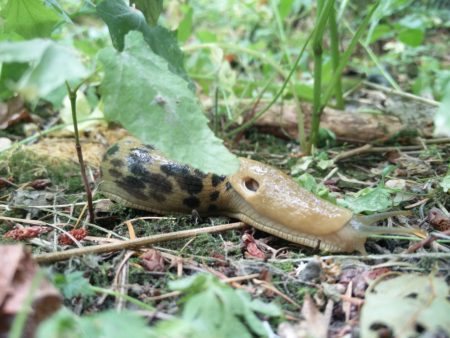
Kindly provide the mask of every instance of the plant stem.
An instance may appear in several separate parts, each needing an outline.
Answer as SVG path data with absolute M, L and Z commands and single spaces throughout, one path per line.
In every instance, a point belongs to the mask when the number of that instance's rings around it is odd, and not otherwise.
M 330 4 L 334 5 L 334 1 L 327 1 L 327 7 L 324 6 L 324 0 L 317 0 L 317 29 L 314 35 L 313 42 L 314 66 L 313 108 L 312 115 L 310 136 L 307 149 L 307 154 L 310 154 L 313 146 L 316 146 L 318 138 L 318 134 L 320 122 L 320 116 L 322 87 L 322 59 L 323 53 L 322 44 L 324 28 L 331 9 Z M 325 19 L 321 21 L 320 20 L 325 14 Z
M 340 56 L 339 47 L 339 38 L 338 27 L 336 21 L 336 12 L 334 6 L 331 10 L 329 18 L 330 41 L 331 57 L 333 69 L 335 73 L 339 65 Z M 336 104 L 337 108 L 342 109 L 344 108 L 344 101 L 343 96 L 341 76 L 339 74 L 339 78 L 336 84 L 335 88 L 335 92 Z
M 89 285 L 89 289 L 97 293 L 100 293 L 109 295 L 113 296 L 117 298 L 121 298 L 143 309 L 144 310 L 154 312 L 155 308 L 137 299 L 130 296 L 113 290 L 107 289 L 100 287 Z
M 340 76 L 343 70 L 347 64 L 351 55 L 355 48 L 361 36 L 366 29 L 371 17 L 381 1 L 377 0 L 373 5 L 369 12 L 366 16 L 353 37 L 346 51 L 341 55 L 341 59 L 339 65 L 330 82 L 328 88 L 327 88 L 323 97 L 322 105 L 320 111 L 322 111 L 324 107 L 328 102 L 332 96 L 334 87 Z
M 86 193 L 87 200 L 89 213 L 89 221 L 94 224 L 94 210 L 92 200 L 92 193 L 88 183 L 82 151 L 81 144 L 80 144 L 78 127 L 76 111 L 76 102 L 78 85 L 73 91 L 66 80 L 66 86 L 68 93 L 71 105 L 72 115 L 74 126 L 75 140 L 76 150 L 80 166 L 81 173 Z

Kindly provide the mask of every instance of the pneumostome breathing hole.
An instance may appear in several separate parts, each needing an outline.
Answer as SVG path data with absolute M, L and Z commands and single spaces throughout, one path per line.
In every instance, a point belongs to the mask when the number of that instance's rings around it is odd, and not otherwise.
M 244 184 L 247 190 L 254 192 L 256 192 L 259 188 L 259 183 L 255 180 L 251 178 L 245 178 L 244 180 Z

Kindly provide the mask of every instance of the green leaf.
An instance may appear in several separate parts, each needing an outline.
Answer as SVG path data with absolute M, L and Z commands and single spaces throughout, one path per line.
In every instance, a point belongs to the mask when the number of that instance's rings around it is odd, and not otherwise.
M 110 48 L 103 50 L 100 54 L 100 59 L 105 67 L 105 76 L 101 86 L 101 90 L 105 104 L 105 117 L 111 121 L 118 121 L 134 135 L 146 143 L 153 144 L 167 155 L 177 161 L 189 164 L 206 172 L 214 172 L 218 174 L 230 174 L 237 170 L 239 164 L 237 159 L 223 146 L 222 141 L 215 137 L 207 125 L 207 118 L 203 114 L 196 98 L 190 89 L 187 81 L 169 71 L 167 61 L 152 52 L 143 40 L 141 33 L 131 32 L 127 35 L 125 50 L 120 53 Z
M 16 82 L 18 81 L 28 68 L 28 65 L 25 63 L 18 63 L 12 62 L 14 63 L 6 63 L 1 66 L 0 85 L 0 99 L 5 99 L 13 96 L 13 92 L 10 87 Z
M 183 60 L 183 54 L 180 49 L 175 34 L 160 26 L 150 27 L 147 24 L 144 15 L 139 11 L 129 6 L 122 0 L 106 0 L 97 5 L 97 13 L 105 22 L 108 26 L 114 47 L 120 51 L 124 50 L 124 44 L 125 36 L 131 31 L 138 31 L 142 33 L 145 40 L 154 53 L 165 59 L 169 64 L 169 69 L 189 81 L 188 77 L 184 69 Z
M 76 51 L 65 46 L 60 45 L 50 40 L 38 39 L 15 42 L 4 42 L 0 43 L 0 62 L 9 63 L 29 63 L 29 67 L 16 82 L 10 85 L 10 88 L 16 91 L 29 101 L 33 101 L 48 94 L 68 81 L 84 78 L 88 76 L 88 72 L 82 63 L 79 55 Z
M 113 311 L 106 311 L 89 317 L 85 317 L 81 323 L 84 335 L 81 337 L 103 337 L 112 338 L 135 337 L 143 338 L 150 337 L 150 329 L 148 328 L 146 319 L 131 311 L 123 311 L 119 312 Z
M 177 37 L 180 42 L 184 42 L 188 40 L 191 35 L 192 31 L 192 24 L 193 10 L 191 6 L 186 5 L 181 7 L 184 13 L 184 16 L 178 27 L 177 32 Z
M 114 311 L 106 311 L 92 316 L 80 317 L 77 316 L 66 309 L 62 309 L 53 316 L 47 320 L 40 326 L 37 334 L 37 338 L 82 338 L 105 337 L 111 338 L 134 337 L 151 337 L 150 332 L 145 319 L 137 314 L 129 311 L 116 312 Z
M 148 24 L 152 26 L 156 25 L 159 17 L 163 9 L 163 0 L 131 0 L 131 3 L 135 5 L 137 9 L 139 9 L 143 14 L 146 19 Z
M 38 328 L 37 334 L 37 338 L 81 338 L 83 337 L 82 332 L 80 325 L 81 318 L 80 318 L 66 308 L 62 308 L 52 316 L 41 324 Z
M 434 135 L 437 136 L 441 135 L 443 136 L 450 137 L 450 81 L 446 87 L 445 91 L 444 96 L 436 113 L 434 119 L 434 127 L 435 125 Z
M 312 175 L 308 173 L 305 173 L 294 179 L 302 186 L 302 187 L 311 192 L 314 193 L 317 191 L 317 184 L 315 179 Z
M 278 4 L 278 9 L 279 15 L 281 20 L 284 20 L 291 12 L 293 8 L 293 0 L 280 0 Z
M 364 194 L 358 197 L 354 198 L 346 198 L 344 201 L 344 206 L 351 209 L 354 213 L 371 212 L 376 212 L 383 211 L 391 207 L 392 203 L 389 190 L 380 186 L 372 190 L 371 188 L 364 189 Z
M 256 336 L 260 337 L 267 336 L 267 332 L 261 320 L 257 317 L 256 313 L 262 313 L 269 317 L 277 317 L 281 316 L 282 312 L 276 305 L 263 303 L 259 300 L 252 300 L 249 294 L 241 290 L 235 290 L 212 275 L 199 274 L 192 277 L 179 281 L 170 283 L 171 289 L 180 290 L 187 294 L 183 299 L 184 305 L 182 312 L 182 319 L 185 323 L 174 322 L 170 326 L 166 323 L 166 327 L 172 335 L 158 328 L 158 333 L 162 336 L 173 336 L 175 326 L 178 329 L 189 326 L 186 323 L 191 323 L 191 328 L 198 333 L 202 331 L 202 335 L 199 334 L 191 336 L 226 337 L 251 337 Z
M 416 47 L 420 46 L 423 41 L 425 36 L 425 32 L 421 29 L 404 29 L 399 32 L 398 35 L 399 40 L 405 44 L 410 46 L 412 47 Z
M 20 34 L 23 38 L 30 39 L 40 37 L 48 37 L 51 33 L 58 22 L 60 22 L 62 18 L 51 8 L 46 6 L 42 0 L 9 0 L 1 13 L 5 20 L 4 25 L 4 30 L 6 33 L 13 32 Z
M 83 277 L 83 272 L 77 271 L 64 274 L 55 274 L 53 278 L 53 282 L 57 288 L 59 288 L 63 294 L 65 298 L 69 299 L 78 296 L 88 296 L 93 294 L 93 291 L 89 288 L 90 285 L 87 279 Z

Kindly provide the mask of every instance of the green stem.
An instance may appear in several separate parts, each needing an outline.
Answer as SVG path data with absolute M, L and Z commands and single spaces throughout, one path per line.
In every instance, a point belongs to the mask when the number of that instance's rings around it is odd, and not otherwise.
M 145 303 L 125 294 L 115 291 L 99 287 L 91 285 L 88 287 L 93 291 L 99 293 L 101 293 L 113 296 L 117 298 L 121 298 L 143 309 L 144 310 L 154 312 L 155 308 Z
M 355 48 L 361 36 L 366 29 L 369 23 L 370 19 L 378 6 L 379 6 L 380 0 L 377 0 L 372 7 L 369 12 L 366 16 L 353 37 L 346 51 L 341 55 L 341 59 L 339 65 L 330 82 L 328 87 L 325 92 L 322 103 L 321 112 L 324 106 L 328 103 L 333 93 L 335 85 L 341 74 L 343 70 L 347 64 L 351 55 Z
M 339 47 L 339 36 L 338 29 L 336 21 L 336 12 L 333 6 L 330 15 L 329 20 L 330 40 L 331 58 L 333 70 L 335 73 L 339 65 L 340 56 Z M 336 84 L 335 88 L 335 92 L 336 104 L 337 108 L 342 109 L 344 108 L 344 103 L 342 87 L 342 80 L 340 75 L 339 79 Z
M 329 18 L 331 10 L 334 5 L 334 1 L 328 1 L 324 7 L 324 0 L 317 1 L 317 25 L 318 27 L 313 39 L 314 67 L 313 109 L 312 113 L 310 137 L 307 149 L 307 154 L 310 154 L 313 146 L 315 147 L 317 143 L 320 120 L 322 88 L 322 60 L 323 52 L 322 45 L 323 35 L 326 25 L 328 17 Z M 320 21 L 321 17 L 324 20 Z
M 66 80 L 66 86 L 68 93 L 71 105 L 72 115 L 74 126 L 75 139 L 76 149 L 80 166 L 81 173 L 85 189 L 87 199 L 89 216 L 89 221 L 93 224 L 95 219 L 94 214 L 94 210 L 92 200 L 92 193 L 88 181 L 86 173 L 85 165 L 82 152 L 81 143 L 80 145 L 78 126 L 76 110 L 76 105 L 77 91 L 81 84 L 76 87 L 73 91 Z

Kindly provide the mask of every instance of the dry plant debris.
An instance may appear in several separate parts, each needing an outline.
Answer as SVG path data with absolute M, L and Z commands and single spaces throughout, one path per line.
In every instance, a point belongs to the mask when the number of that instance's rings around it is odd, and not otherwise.
M 62 303 L 62 298 L 56 288 L 45 280 L 41 280 L 35 289 L 33 286 L 34 281 L 37 277 L 39 269 L 37 264 L 33 260 L 30 253 L 22 245 L 4 245 L 0 247 L 0 336 L 6 337 L 15 319 L 21 311 L 27 311 L 28 313 L 24 330 L 24 337 L 33 337 L 37 326 L 44 320 L 50 316 L 58 310 Z M 30 310 L 26 309 L 30 305 Z

